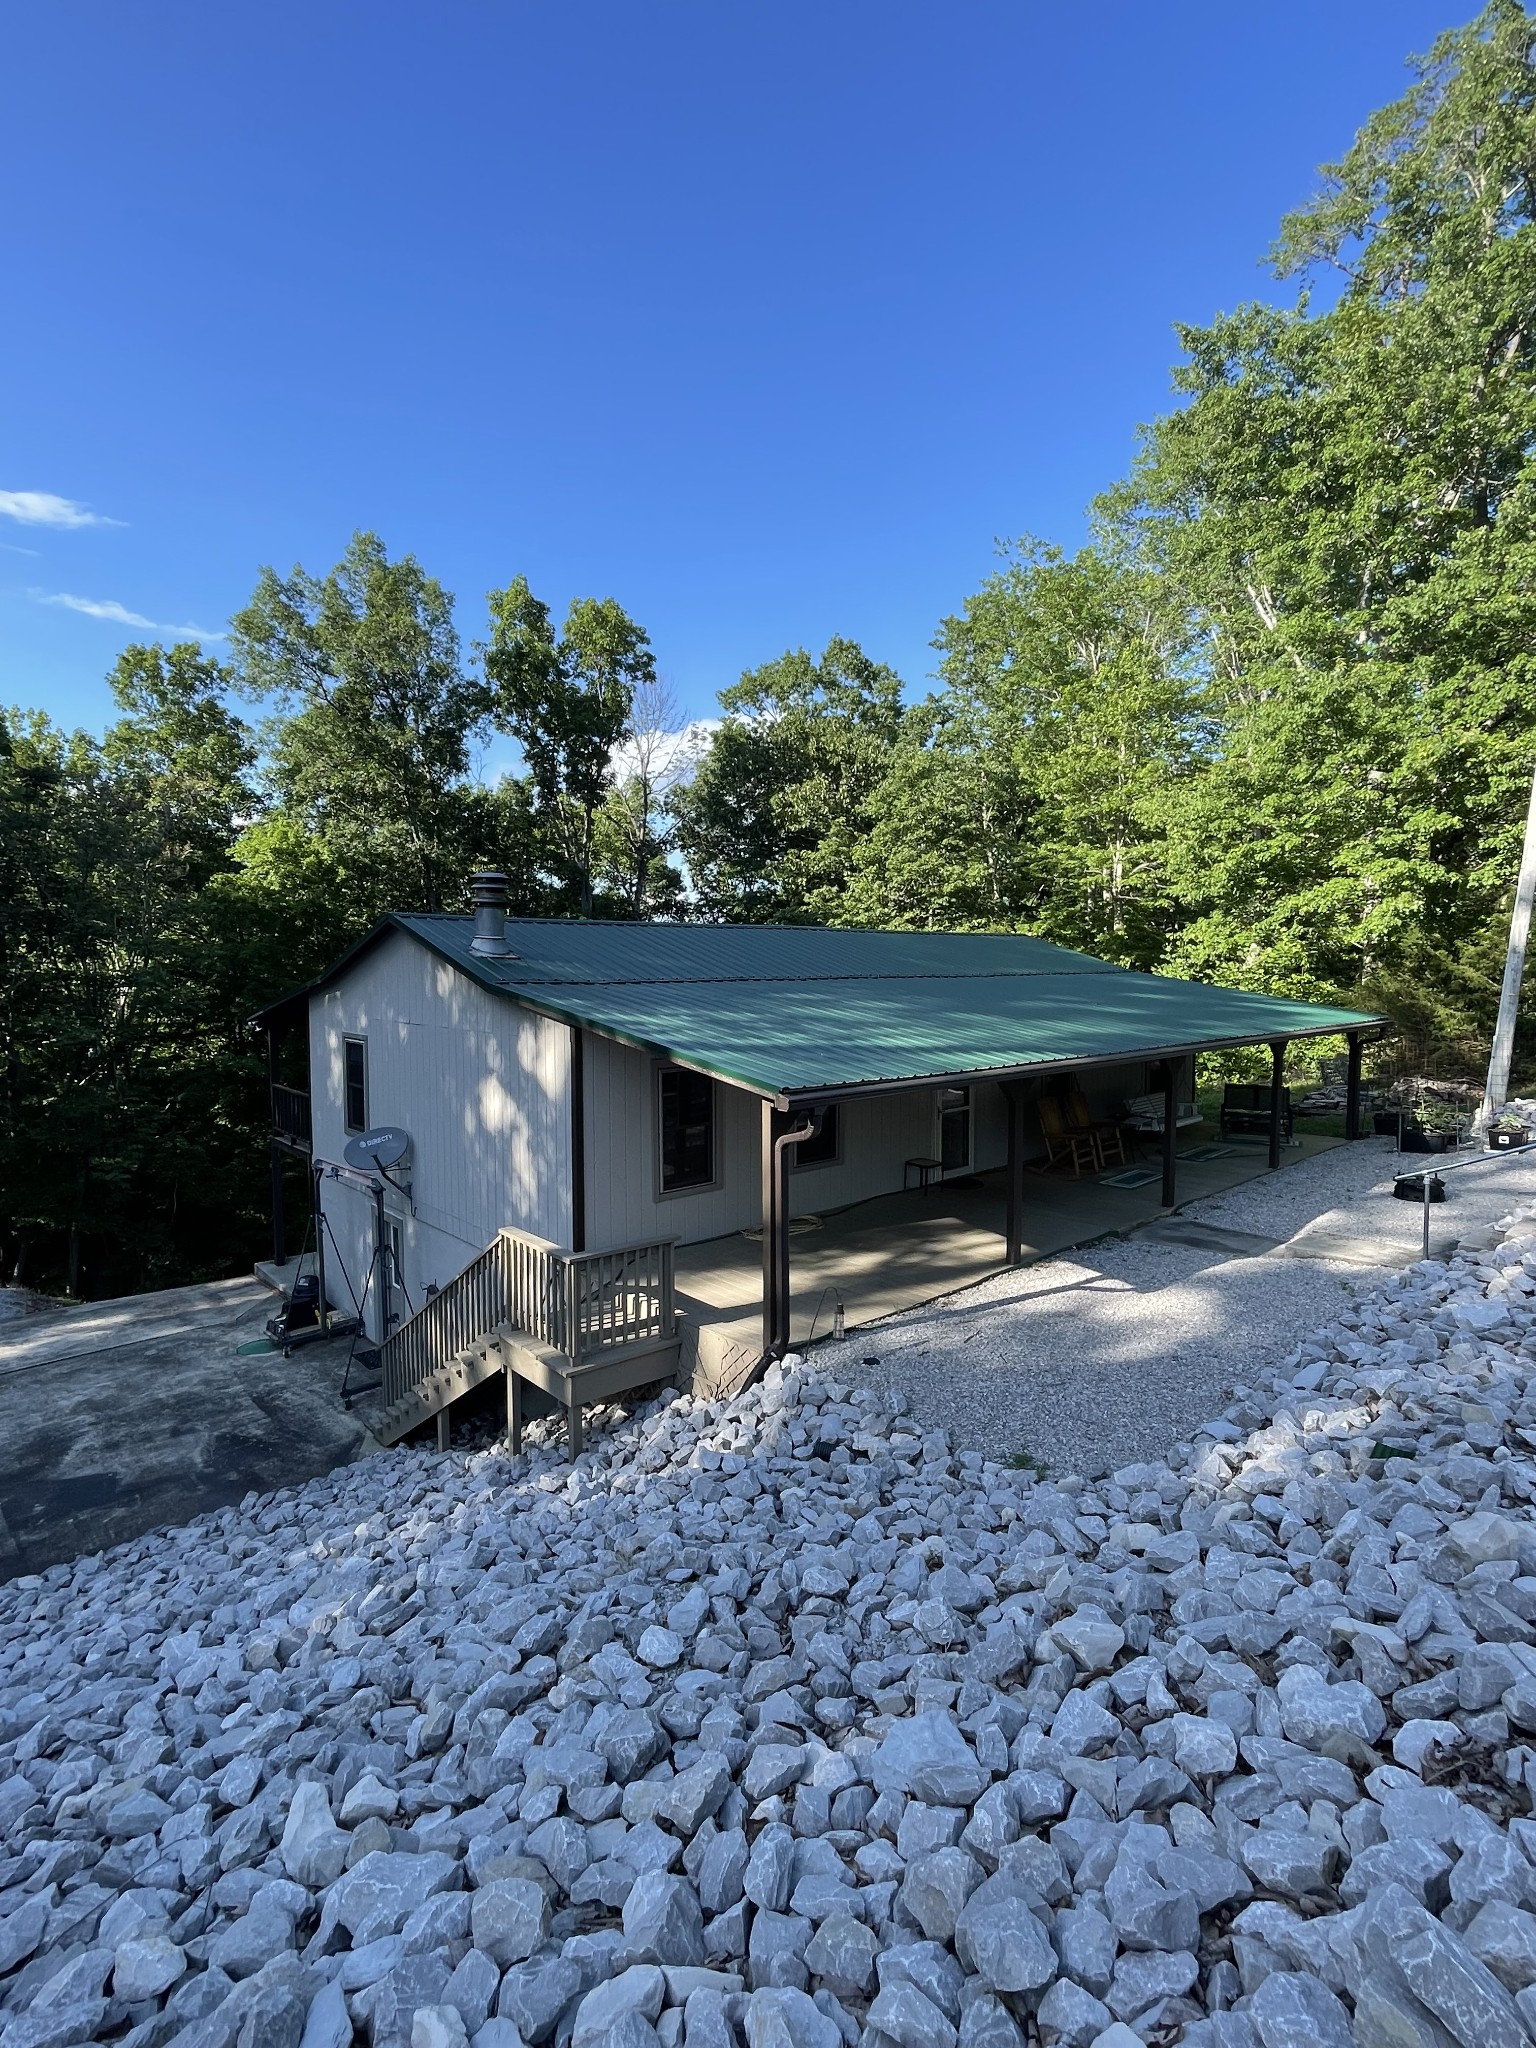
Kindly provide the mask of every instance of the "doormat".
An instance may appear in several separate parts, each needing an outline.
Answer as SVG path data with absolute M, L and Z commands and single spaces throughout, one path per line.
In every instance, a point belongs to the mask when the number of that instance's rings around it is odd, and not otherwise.
M 1160 1172 L 1144 1168 L 1132 1168 L 1119 1173 L 1100 1177 L 1100 1185 L 1120 1189 L 1138 1189 L 1152 1184 L 1160 1179 Z
M 1233 1147 L 1224 1143 L 1208 1143 L 1189 1149 L 1178 1155 L 1181 1162 L 1196 1163 L 1204 1163 L 1232 1154 Z

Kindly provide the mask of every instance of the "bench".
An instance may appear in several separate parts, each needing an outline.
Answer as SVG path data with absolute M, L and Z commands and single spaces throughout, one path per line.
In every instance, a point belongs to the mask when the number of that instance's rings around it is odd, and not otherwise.
M 1268 1135 L 1271 1127 L 1273 1091 L 1268 1083 L 1229 1083 L 1225 1086 L 1219 1121 L 1222 1136 L 1237 1134 Z M 1281 1131 L 1284 1141 L 1289 1143 L 1292 1136 L 1293 1114 L 1289 1087 L 1280 1088 Z
M 1161 1135 L 1164 1129 L 1165 1099 L 1161 1093 L 1130 1098 L 1126 1103 L 1122 1124 L 1125 1129 L 1140 1135 Z M 1175 1129 L 1180 1130 L 1199 1124 L 1203 1121 L 1198 1104 L 1192 1101 L 1180 1101 L 1176 1103 Z

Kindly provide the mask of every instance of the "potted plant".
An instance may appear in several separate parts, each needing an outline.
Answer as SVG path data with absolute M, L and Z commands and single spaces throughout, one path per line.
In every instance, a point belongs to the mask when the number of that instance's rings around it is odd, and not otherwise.
M 1490 1149 L 1512 1149 L 1530 1142 L 1531 1138 L 1530 1130 L 1523 1117 L 1517 1112 L 1506 1109 L 1500 1112 L 1491 1122 L 1488 1129 L 1488 1145 Z
M 1458 1120 L 1454 1111 L 1442 1104 L 1420 1101 L 1405 1122 L 1401 1139 L 1401 1148 L 1404 1152 L 1441 1154 L 1456 1142 Z

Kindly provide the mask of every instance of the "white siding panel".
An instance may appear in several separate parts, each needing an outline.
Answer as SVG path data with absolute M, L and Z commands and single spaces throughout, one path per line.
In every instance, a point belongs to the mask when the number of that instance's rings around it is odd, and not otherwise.
M 441 1284 L 458 1272 L 503 1225 L 513 1225 L 565 1243 L 570 1235 L 569 1029 L 486 992 L 402 933 L 393 933 L 374 948 L 339 983 L 311 1000 L 311 1087 L 316 1158 L 339 1161 L 346 1141 L 342 1095 L 343 1039 L 354 1034 L 367 1040 L 368 1122 L 404 1125 L 414 1138 L 410 1171 L 416 1215 L 406 1214 L 406 1290 L 417 1305 L 429 1281 Z M 326 1181 L 321 1196 L 338 1236 L 360 1263 L 354 1286 L 371 1257 L 373 1226 L 366 1194 Z M 391 1194 L 389 1207 L 398 1214 L 404 1206 Z
M 659 1193 L 658 1062 L 652 1056 L 592 1035 L 586 1040 L 585 1092 L 588 1240 L 593 1247 L 672 1236 L 683 1242 L 699 1241 L 758 1224 L 760 1208 L 759 1098 L 722 1083 L 716 1083 L 716 1186 L 667 1197 Z
M 689 1244 L 758 1225 L 761 1213 L 761 1099 L 722 1083 L 716 1085 L 717 1186 L 671 1197 L 659 1193 L 658 1060 L 595 1035 L 586 1039 L 585 1098 L 588 1241 L 594 1247 L 669 1235 Z M 908 1158 L 937 1156 L 939 1136 L 936 1090 L 926 1088 L 878 1096 L 849 1098 L 840 1104 L 840 1158 L 825 1165 L 791 1169 L 790 1212 L 797 1215 L 828 1211 L 903 1188 Z M 973 1165 L 976 1170 L 1003 1165 L 1007 1152 L 1002 1092 L 992 1083 L 972 1091 Z

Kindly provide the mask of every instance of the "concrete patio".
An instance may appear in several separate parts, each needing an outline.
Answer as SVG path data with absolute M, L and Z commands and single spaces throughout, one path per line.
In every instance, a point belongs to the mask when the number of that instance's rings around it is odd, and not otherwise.
M 836 1301 L 841 1298 L 849 1331 L 981 1281 L 1004 1268 L 1004 1173 L 999 1169 L 913 1192 L 887 1195 L 791 1223 L 791 1343 L 798 1346 L 829 1333 Z M 684 1315 L 684 1363 L 701 1389 L 733 1384 L 761 1353 L 762 1249 L 760 1235 L 751 1231 L 682 1247 L 676 1254 L 678 1301 Z M 1126 1169 L 1074 1178 L 1070 1173 L 1031 1171 L 1025 1175 L 1024 1264 L 1033 1264 L 1067 1249 L 1133 1230 L 1164 1215 L 1157 1161 L 1152 1160 L 1147 1185 L 1132 1189 L 1107 1184 Z M 1221 1140 L 1196 1128 L 1188 1133 L 1178 1161 L 1179 1206 L 1217 1195 L 1269 1172 L 1264 1138 Z M 1281 1171 L 1343 1142 L 1338 1139 L 1300 1134 L 1282 1153 Z M 1209 1149 L 1219 1157 L 1190 1158 Z

